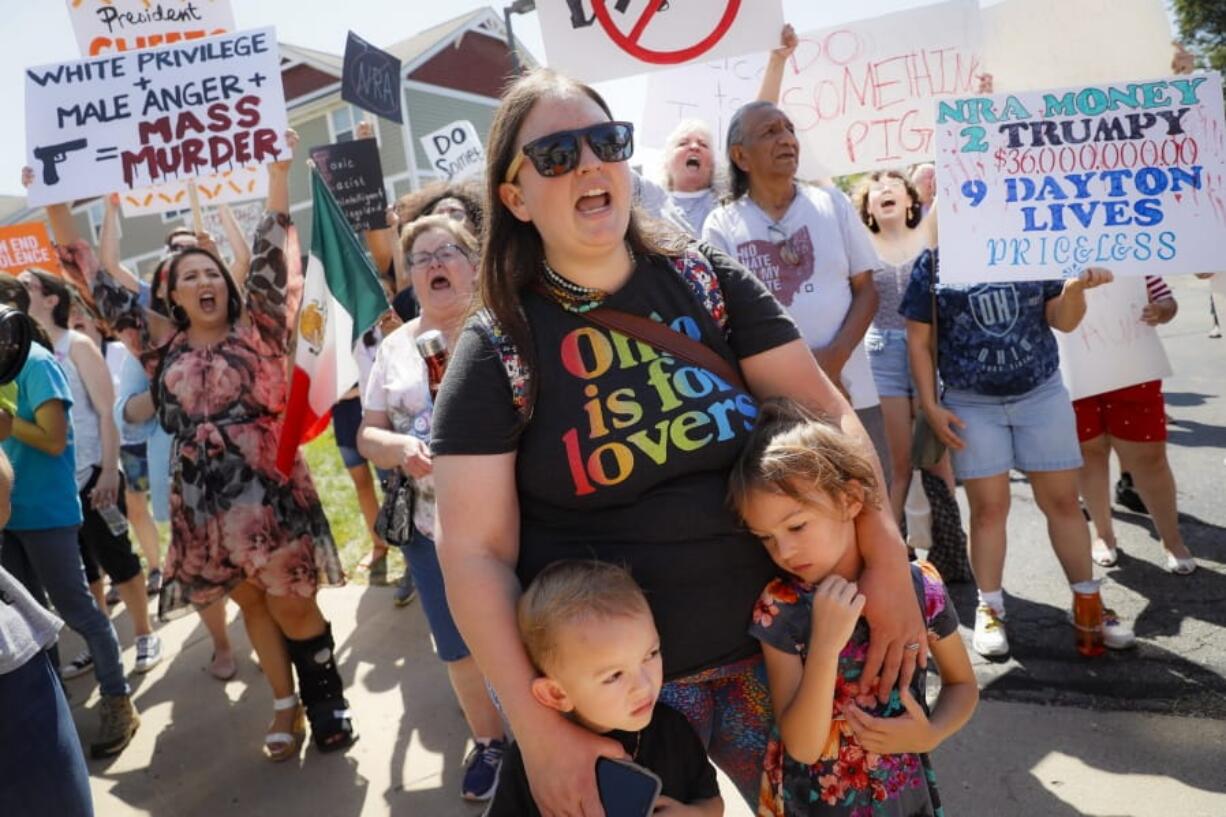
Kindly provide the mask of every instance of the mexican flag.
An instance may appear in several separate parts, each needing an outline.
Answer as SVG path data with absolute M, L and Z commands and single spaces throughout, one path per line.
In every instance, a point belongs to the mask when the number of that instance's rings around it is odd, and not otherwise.
M 286 477 L 291 473 L 297 448 L 327 429 L 332 406 L 358 381 L 359 369 L 352 350 L 362 335 L 374 325 L 388 306 L 378 275 L 348 221 L 317 171 L 312 168 L 313 232 L 298 320 L 298 335 L 288 403 L 278 448 L 277 467 Z

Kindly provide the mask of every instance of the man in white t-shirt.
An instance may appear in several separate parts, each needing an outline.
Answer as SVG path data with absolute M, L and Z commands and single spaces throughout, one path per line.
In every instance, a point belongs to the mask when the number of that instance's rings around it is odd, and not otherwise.
M 827 375 L 844 390 L 873 441 L 882 462 L 889 461 L 879 400 L 863 341 L 879 302 L 871 274 L 881 265 L 870 236 L 842 191 L 811 186 L 795 179 L 800 148 L 790 119 L 771 102 L 758 101 L 745 105 L 732 117 L 728 138 L 732 200 L 707 216 L 701 237 L 726 252 L 754 273 L 787 309 Z

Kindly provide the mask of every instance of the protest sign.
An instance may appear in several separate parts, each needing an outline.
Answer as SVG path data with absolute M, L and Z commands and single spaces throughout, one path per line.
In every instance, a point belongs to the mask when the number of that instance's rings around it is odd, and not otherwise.
M 237 224 L 245 245 L 249 249 L 254 234 L 264 213 L 264 201 L 252 201 L 231 205 L 227 205 Z M 224 259 L 231 262 L 235 254 L 222 220 L 221 206 L 204 209 L 202 213 L 202 228 L 213 237 Z M 191 228 L 191 215 L 184 217 L 184 226 Z
M 1073 333 L 1055 332 L 1060 352 L 1061 373 L 1071 398 L 1075 400 L 1169 376 L 1173 372 L 1155 328 L 1141 322 L 1141 310 L 1149 303 L 1144 278 L 1122 278 L 1086 292 L 1087 313 Z
M 152 186 L 288 157 L 283 138 L 287 123 L 275 29 L 264 28 L 161 48 L 26 69 L 26 111 L 27 163 L 35 169 L 35 180 L 28 192 L 29 205 L 36 206 Z
M 355 231 L 387 228 L 386 215 L 387 202 L 380 159 L 376 139 L 369 138 L 311 148 L 310 154 L 317 170 Z
M 1190 273 L 1220 267 L 1226 212 L 1222 197 L 1226 163 L 1226 133 L 1220 75 L 1200 74 L 1162 80 L 1128 82 L 937 101 L 938 206 L 943 281 L 974 282 L 1037 280 L 1075 276 L 1089 266 L 1109 267 L 1117 276 Z
M 707 123 L 711 128 L 715 143 L 711 147 L 719 156 L 723 156 L 728 125 L 733 115 L 739 107 L 757 98 L 767 60 L 764 52 L 695 63 L 669 70 L 654 72 L 647 77 L 642 133 L 635 136 L 645 145 L 665 147 L 667 138 L 676 126 L 685 120 L 696 119 Z
M 342 99 L 365 110 L 398 123 L 402 123 L 401 63 L 398 58 L 377 48 L 350 31 L 344 54 L 342 84 Z
M 1170 24 L 1162 0 L 1007 0 L 982 8 L 983 68 L 994 76 L 994 92 L 1030 90 L 1079 84 L 1104 84 L 1124 78 L 1153 79 L 1171 74 L 1172 49 Z
M 798 47 L 785 66 L 779 104 L 792 120 L 801 144 L 799 176 L 808 179 L 904 165 L 933 159 L 933 99 L 973 91 L 979 71 L 978 7 L 975 0 L 952 0 L 876 18 L 848 23 L 799 35 Z M 722 146 L 729 119 L 739 106 L 757 98 L 766 59 L 764 47 L 754 56 L 698 64 L 650 78 L 645 115 L 647 144 L 662 144 L 666 134 L 682 119 L 695 117 L 711 123 Z
M 83 58 L 105 53 L 137 50 L 204 38 L 234 31 L 236 27 L 229 0 L 113 0 L 67 0 L 69 14 Z
M 554 1 L 537 5 L 549 68 L 588 82 L 619 78 L 692 62 L 751 53 L 760 53 L 778 45 L 783 22 L 781 0 L 690 0 L 684 3 L 655 0 L 566 0 L 566 4 Z
M 420 140 L 433 168 L 448 180 L 461 180 L 484 172 L 485 153 L 476 129 L 470 121 L 462 120 L 453 123 L 424 136 Z
M 7 226 L 0 226 L 0 273 L 15 275 L 31 267 L 36 267 L 59 275 L 61 271 L 57 253 L 48 235 L 46 227 L 42 222 L 30 222 Z
M 267 173 L 262 166 L 247 166 L 200 178 L 195 181 L 201 204 L 205 206 L 236 202 L 265 197 L 267 192 Z M 190 206 L 187 182 L 174 182 L 169 184 L 127 191 L 120 196 L 124 215 L 129 218 L 177 210 L 186 209 Z

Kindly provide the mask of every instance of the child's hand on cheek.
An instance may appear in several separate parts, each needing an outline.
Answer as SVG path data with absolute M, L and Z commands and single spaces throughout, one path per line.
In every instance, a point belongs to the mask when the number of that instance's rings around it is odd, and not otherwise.
M 919 753 L 931 751 L 940 743 L 939 737 L 935 733 L 927 716 L 907 688 L 900 691 L 900 699 L 907 713 L 896 717 L 878 718 L 867 714 L 854 703 L 848 703 L 843 714 L 864 749 L 878 754 Z
M 812 603 L 812 621 L 810 652 L 824 651 L 828 654 L 838 655 L 850 638 L 865 605 L 865 597 L 858 593 L 857 585 L 835 575 L 828 575 L 818 586 L 814 593 Z

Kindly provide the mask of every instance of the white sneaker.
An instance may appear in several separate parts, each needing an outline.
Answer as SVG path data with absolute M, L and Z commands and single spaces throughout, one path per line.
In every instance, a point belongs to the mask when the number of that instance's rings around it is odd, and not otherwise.
M 94 660 L 89 650 L 84 650 L 71 660 L 68 664 L 61 666 L 60 673 L 63 679 L 68 680 L 84 675 L 94 668 Z
M 980 604 L 976 610 L 975 624 L 972 645 L 976 652 L 985 657 L 999 657 L 1009 654 L 1009 646 L 1005 630 L 1004 620 L 990 605 Z
M 136 636 L 135 642 L 137 654 L 134 669 L 138 673 L 146 673 L 156 666 L 162 659 L 162 647 L 160 639 L 156 634 Z
M 1135 645 L 1136 637 L 1131 627 L 1123 622 L 1111 608 L 1103 607 L 1103 624 L 1104 644 L 1108 649 L 1119 650 L 1131 648 Z

